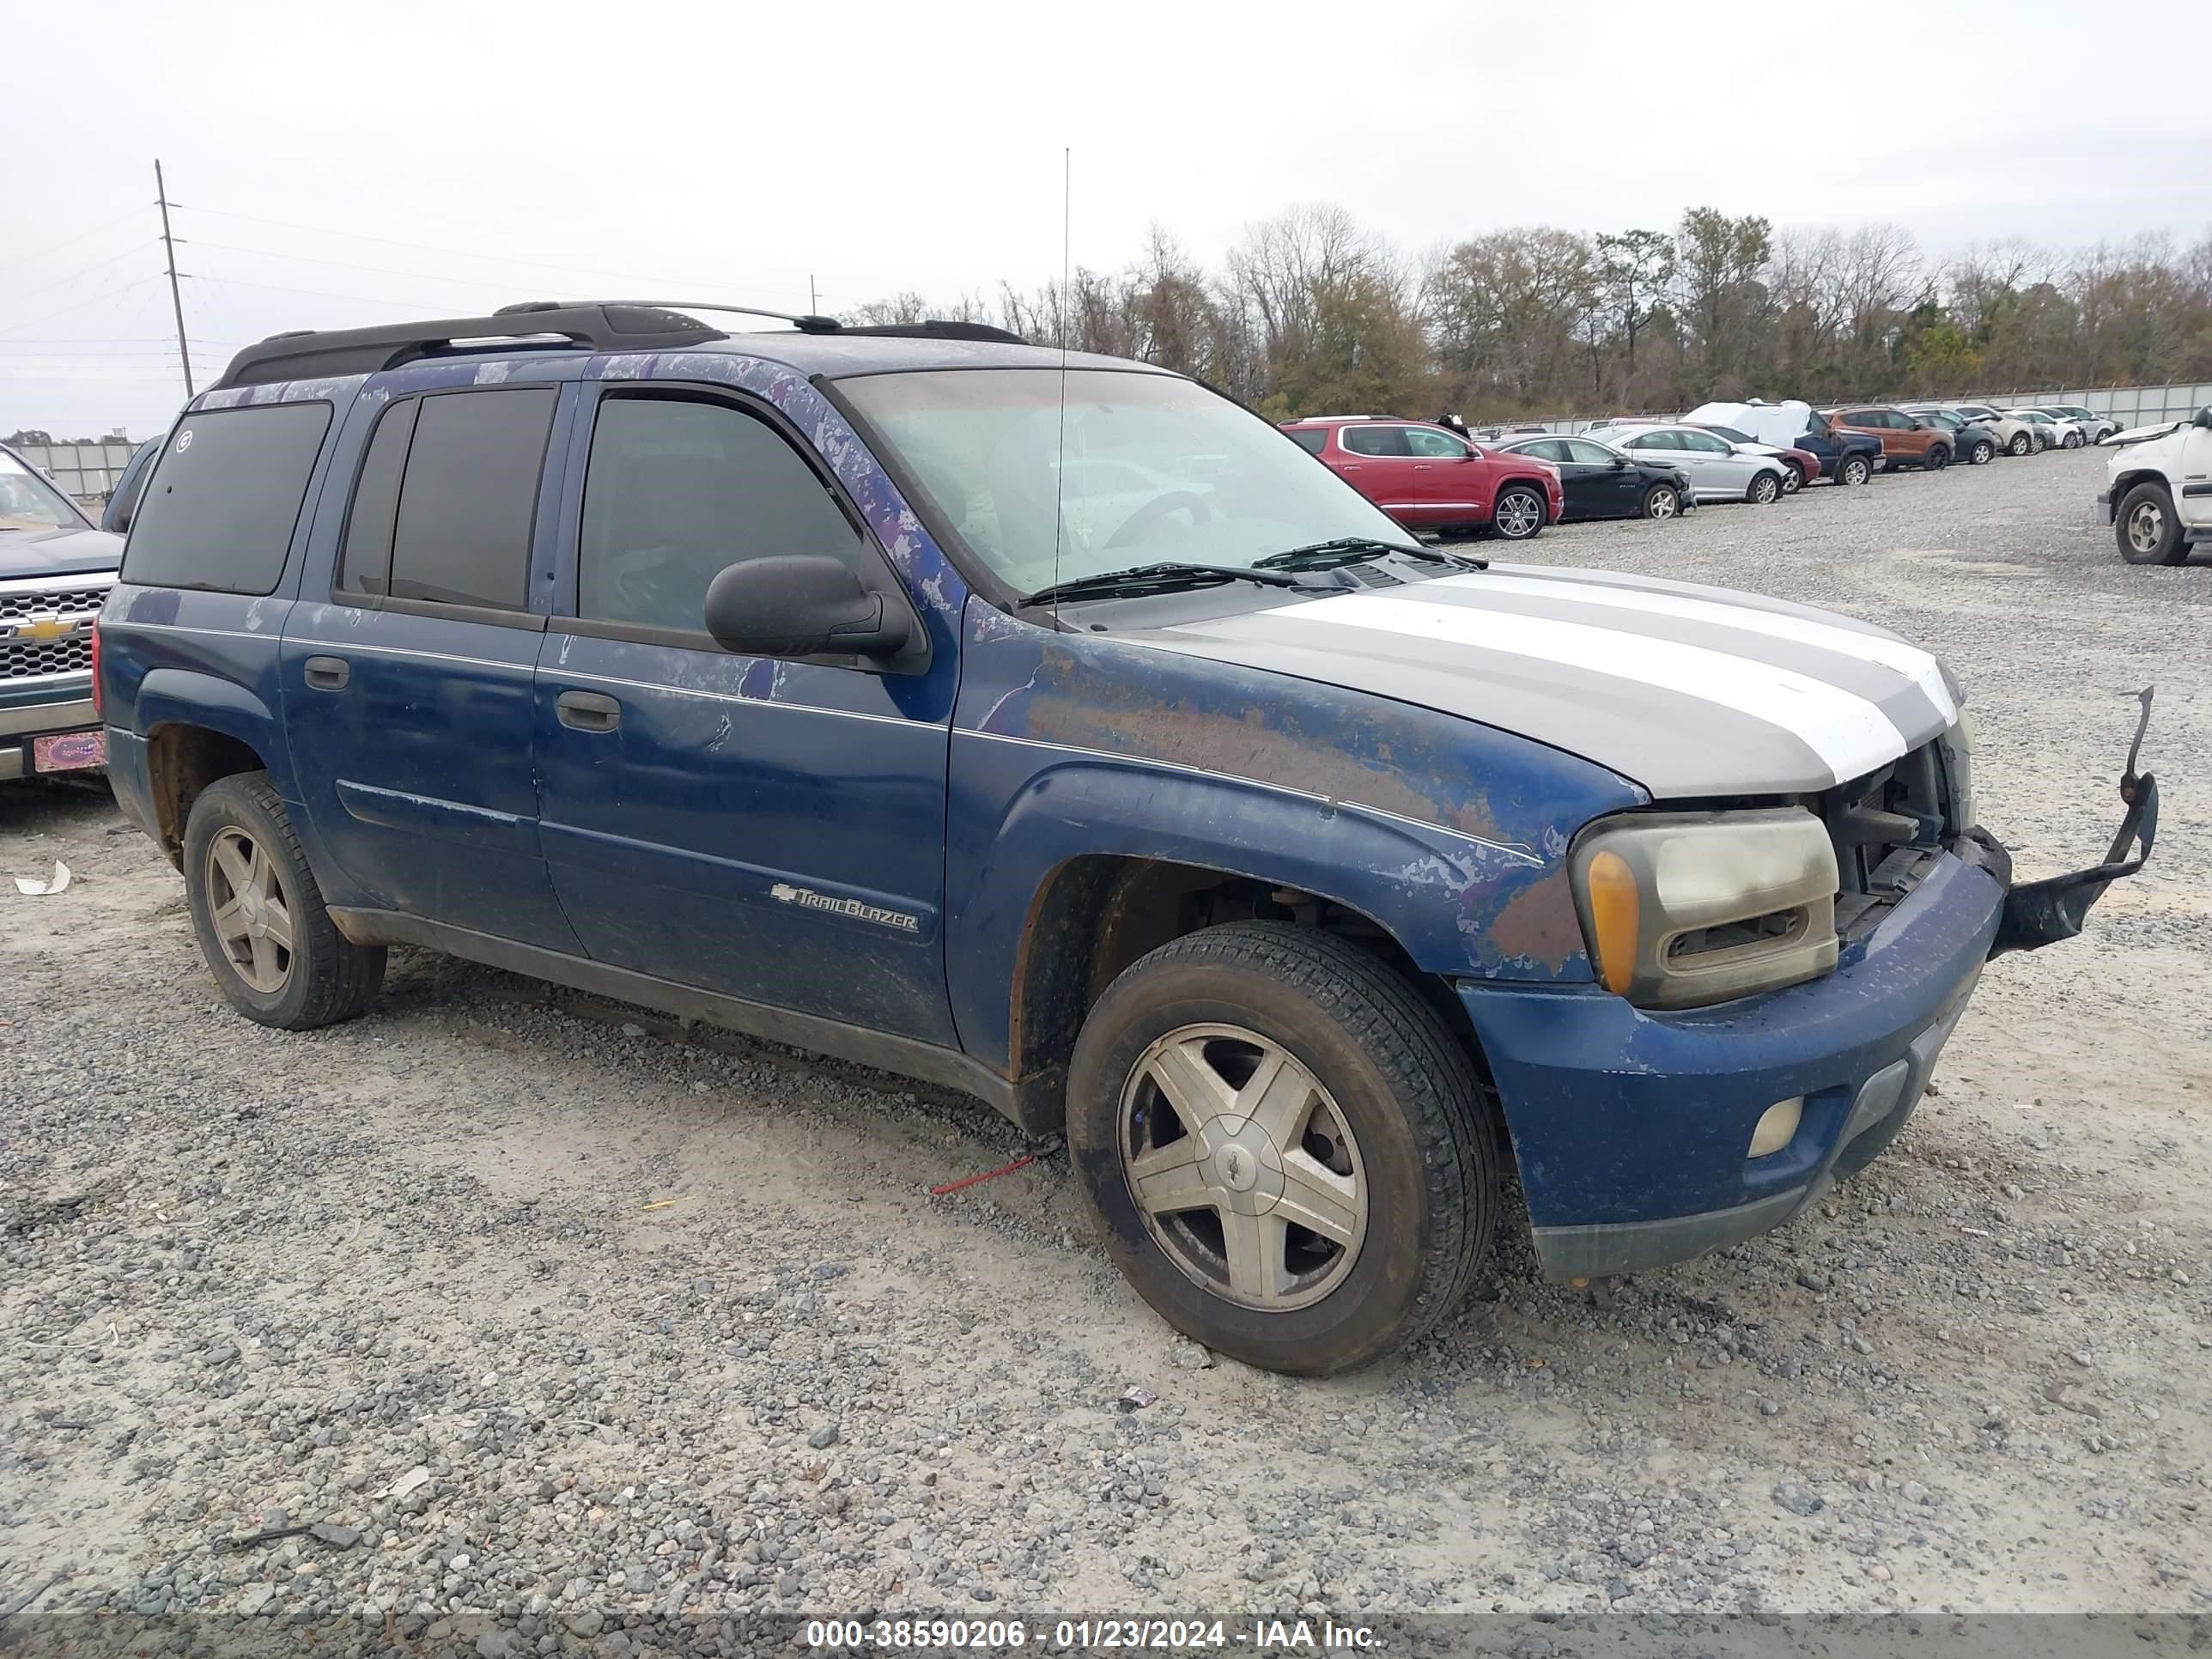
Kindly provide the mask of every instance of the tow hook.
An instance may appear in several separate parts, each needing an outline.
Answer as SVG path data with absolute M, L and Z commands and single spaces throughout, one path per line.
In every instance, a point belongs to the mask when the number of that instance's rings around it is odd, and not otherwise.
M 1992 958 L 2014 950 L 2033 950 L 2081 933 L 2087 912 L 2114 880 L 2134 874 L 2142 867 L 2152 852 L 2158 821 L 2158 791 L 2154 775 L 2136 770 L 2151 709 L 2154 686 L 2135 694 L 2141 705 L 2138 724 L 2118 788 L 2126 812 L 2102 864 L 2072 873 L 2010 887 L 1989 956 Z M 2140 845 L 2135 857 L 2128 857 L 2130 848 Z

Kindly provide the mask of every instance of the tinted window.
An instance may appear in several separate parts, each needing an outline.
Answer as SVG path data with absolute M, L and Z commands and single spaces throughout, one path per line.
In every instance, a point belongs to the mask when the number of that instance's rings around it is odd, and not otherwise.
M 335 592 L 380 596 L 387 592 L 394 530 L 402 475 L 421 402 L 409 399 L 386 410 L 378 422 L 362 464 L 349 515 Z
M 1431 428 L 1414 427 L 1401 429 L 1409 453 L 1415 457 L 1431 459 L 1455 459 L 1466 457 L 1468 451 L 1466 444 L 1448 434 Z
M 676 630 L 702 631 L 705 591 L 715 574 L 732 563 L 782 555 L 827 555 L 839 558 L 868 580 L 872 556 L 818 476 L 768 422 L 724 404 L 642 398 L 610 398 L 602 403 L 594 428 L 584 501 L 579 568 L 579 614 L 585 618 Z
M 1392 426 L 1349 426 L 1339 428 L 1340 446 L 1352 453 L 1372 457 L 1403 457 L 1410 453 L 1405 428 Z
M 124 569 L 125 580 L 139 583 L 260 595 L 273 592 L 282 573 L 315 459 L 331 416 L 331 404 L 317 402 L 194 413 L 186 416 L 169 442 L 133 521 Z
M 421 399 L 393 527 L 389 596 L 517 611 L 526 610 L 527 568 L 540 473 L 556 392 L 546 388 L 436 395 Z
M 1578 441 L 1557 441 L 1565 459 L 1577 463 L 1608 466 L 1616 459 L 1613 452 L 1599 443 Z
M 1324 428 L 1303 428 L 1291 431 L 1287 434 L 1310 454 L 1319 455 L 1326 447 L 1327 434 Z

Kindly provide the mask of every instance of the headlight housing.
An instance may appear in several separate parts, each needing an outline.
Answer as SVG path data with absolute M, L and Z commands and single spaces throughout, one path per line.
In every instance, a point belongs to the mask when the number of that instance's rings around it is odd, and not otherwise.
M 1750 811 L 1620 815 L 1584 829 L 1571 849 L 1570 866 L 1578 913 L 1601 983 L 1638 1006 L 1665 1009 L 1698 1006 L 1797 983 L 1831 971 L 1838 959 L 1834 908 L 1839 876 L 1832 841 L 1820 820 L 1802 807 Z

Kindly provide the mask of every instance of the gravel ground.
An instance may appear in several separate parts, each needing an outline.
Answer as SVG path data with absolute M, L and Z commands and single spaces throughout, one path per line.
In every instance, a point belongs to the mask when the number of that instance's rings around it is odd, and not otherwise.
M 1859 1180 L 1778 1233 L 1688 1266 L 1584 1292 L 1541 1284 L 1516 1237 L 1466 1310 L 1422 1346 L 1358 1376 L 1319 1384 L 1261 1375 L 1173 1340 L 1104 1262 L 1061 1158 L 944 1200 L 925 1189 L 1016 1157 L 1018 1138 L 985 1109 L 895 1079 L 708 1033 L 427 954 L 396 952 L 384 998 L 366 1019 L 307 1036 L 267 1032 L 230 1014 L 198 962 L 177 877 L 91 786 L 0 788 L 4 873 L 76 872 L 61 896 L 0 898 L 0 1609 L 50 1581 L 33 1614 L 106 1609 L 204 1633 L 331 1623 L 337 1650 L 397 1635 L 464 1653 L 638 1652 L 642 1620 L 700 1619 L 697 1640 L 744 1652 L 748 1610 L 1515 1612 L 2193 1610 L 2212 1604 L 2205 1519 L 2212 1273 L 2205 1260 L 2212 870 L 2190 803 L 2212 770 L 2212 568 L 2128 569 L 2090 509 L 2103 459 L 2092 451 L 1812 491 L 1778 506 L 1547 533 L 1527 556 L 1757 587 L 1880 618 L 1945 653 L 1973 698 L 1980 810 L 2031 877 L 2091 861 L 2111 830 L 2135 687 L 2160 686 L 2147 757 L 2167 780 L 2167 841 L 2147 874 L 2110 895 L 2082 941 L 1993 966 L 1908 1134 Z

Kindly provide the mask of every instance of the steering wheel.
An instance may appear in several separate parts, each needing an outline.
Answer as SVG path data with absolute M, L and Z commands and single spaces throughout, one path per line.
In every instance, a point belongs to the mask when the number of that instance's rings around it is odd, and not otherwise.
M 1194 491 L 1177 490 L 1158 496 L 1130 515 L 1103 544 L 1109 550 L 1124 545 L 1163 517 L 1177 511 L 1188 510 L 1194 526 L 1210 521 L 1215 514 L 1206 497 Z

